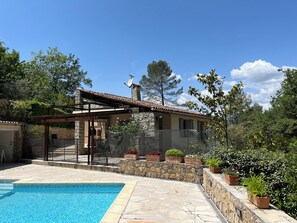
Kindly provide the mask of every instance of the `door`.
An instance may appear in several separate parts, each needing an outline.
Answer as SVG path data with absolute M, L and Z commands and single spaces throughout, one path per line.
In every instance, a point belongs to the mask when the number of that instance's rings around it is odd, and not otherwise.
M 13 160 L 13 143 L 14 131 L 0 131 L 0 160 L 1 158 L 2 150 L 4 150 L 6 159 L 5 162 L 12 162 Z

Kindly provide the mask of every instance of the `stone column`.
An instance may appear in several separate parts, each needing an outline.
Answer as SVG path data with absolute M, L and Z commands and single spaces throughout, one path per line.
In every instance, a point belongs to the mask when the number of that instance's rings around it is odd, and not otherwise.
M 157 129 L 157 127 L 155 115 L 153 112 L 141 112 L 139 113 L 132 113 L 132 119 L 136 121 L 137 122 L 139 122 L 142 127 L 145 131 L 153 131 Z
M 84 121 L 75 121 L 75 139 L 78 140 L 78 148 L 79 154 L 84 154 Z M 82 102 L 83 104 L 83 99 L 81 95 L 81 92 L 78 88 L 75 93 L 75 104 L 80 104 L 75 107 L 79 109 L 83 108 Z

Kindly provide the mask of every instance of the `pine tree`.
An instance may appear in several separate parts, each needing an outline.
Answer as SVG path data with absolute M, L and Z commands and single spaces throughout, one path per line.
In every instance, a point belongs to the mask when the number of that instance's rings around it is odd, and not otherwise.
M 143 75 L 140 83 L 144 97 L 155 100 L 160 101 L 163 106 L 165 104 L 165 100 L 174 104 L 176 104 L 176 96 L 181 94 L 183 91 L 182 87 L 175 90 L 178 86 L 177 85 L 182 81 L 179 79 L 177 79 L 176 75 L 173 74 L 171 69 L 167 62 L 159 60 L 158 62 L 154 61 L 148 65 L 147 70 L 147 76 Z

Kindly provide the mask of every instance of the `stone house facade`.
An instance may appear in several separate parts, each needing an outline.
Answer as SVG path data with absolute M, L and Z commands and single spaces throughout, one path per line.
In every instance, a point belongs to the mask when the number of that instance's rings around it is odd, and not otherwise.
M 104 139 L 109 127 L 114 125 L 120 121 L 128 121 L 133 120 L 138 122 L 145 131 L 166 130 L 178 130 L 191 129 L 203 133 L 203 123 L 208 122 L 208 117 L 205 116 L 198 113 L 189 111 L 174 107 L 166 106 L 154 103 L 143 101 L 141 101 L 140 94 L 140 86 L 133 84 L 131 92 L 133 97 L 129 98 L 110 94 L 79 89 L 76 90 L 76 104 L 78 104 L 77 109 L 74 113 L 92 112 L 103 113 L 94 118 L 94 134 L 98 137 Z M 79 149 L 85 148 L 88 143 L 88 121 L 75 121 L 75 136 L 79 141 Z

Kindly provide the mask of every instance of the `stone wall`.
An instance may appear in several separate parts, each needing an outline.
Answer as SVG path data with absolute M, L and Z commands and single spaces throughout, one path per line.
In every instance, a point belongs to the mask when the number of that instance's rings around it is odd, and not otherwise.
M 14 144 L 13 153 L 13 160 L 14 162 L 18 161 L 22 158 L 22 154 L 23 138 L 23 134 L 22 127 L 19 131 L 15 131 L 14 134 L 14 141 L 13 146 Z
M 78 139 L 78 146 L 79 154 L 84 154 L 84 137 L 85 125 L 84 121 L 75 121 L 75 139 Z M 78 88 L 75 93 L 75 104 L 81 104 L 76 107 L 78 108 L 82 108 L 83 99 L 81 95 L 81 92 Z
M 245 188 L 241 186 L 229 186 L 225 181 L 222 174 L 214 174 L 209 171 L 209 169 L 203 169 L 203 185 L 204 189 L 216 205 L 229 223 L 258 223 L 262 222 L 267 223 L 280 223 L 278 222 L 287 223 L 296 223 L 297 221 L 292 218 L 283 212 L 279 210 L 272 206 L 268 209 L 259 209 L 248 200 Z
M 142 127 L 145 131 L 153 131 L 157 129 L 158 127 L 156 123 L 155 116 L 156 115 L 152 112 L 142 112 L 138 113 L 133 113 L 131 118 L 137 122 L 139 122 Z
M 121 160 L 119 164 L 120 168 L 120 173 L 131 175 L 135 175 L 140 176 L 156 178 L 182 181 L 196 183 L 202 183 L 203 166 L 199 165 L 191 165 L 182 163 L 180 164 L 171 164 L 163 162 L 150 162 L 142 160 L 137 161 L 127 160 Z

